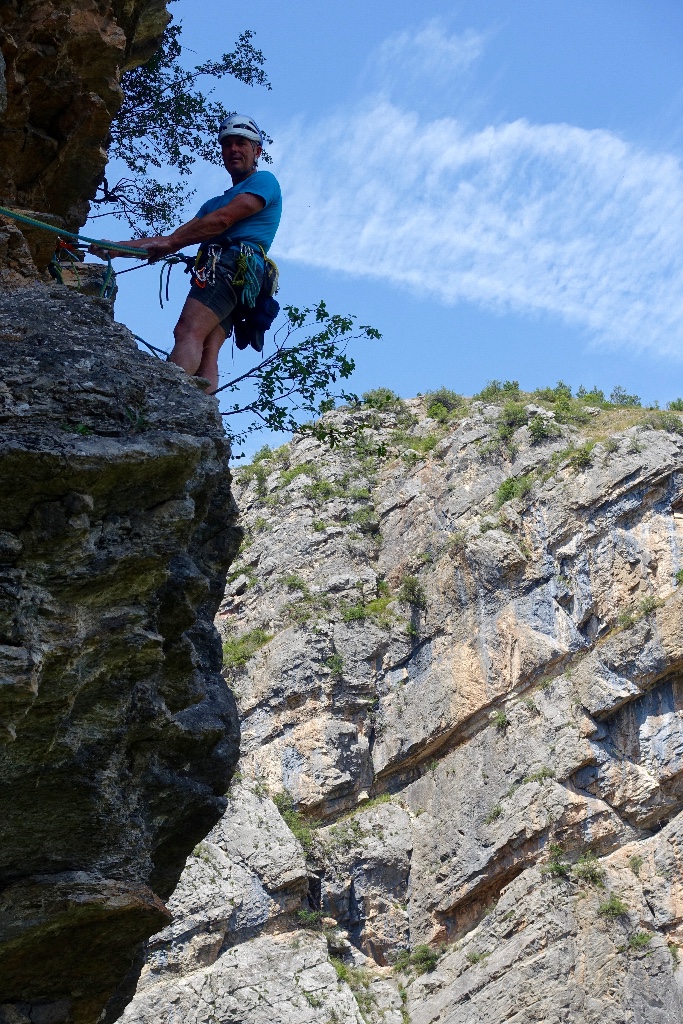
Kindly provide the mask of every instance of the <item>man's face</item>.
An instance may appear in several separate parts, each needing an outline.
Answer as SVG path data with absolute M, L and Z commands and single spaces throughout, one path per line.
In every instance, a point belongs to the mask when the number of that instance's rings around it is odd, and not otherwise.
M 229 173 L 243 173 L 251 170 L 255 161 L 261 155 L 261 147 L 244 137 L 237 135 L 231 135 L 222 140 L 221 146 L 224 165 Z

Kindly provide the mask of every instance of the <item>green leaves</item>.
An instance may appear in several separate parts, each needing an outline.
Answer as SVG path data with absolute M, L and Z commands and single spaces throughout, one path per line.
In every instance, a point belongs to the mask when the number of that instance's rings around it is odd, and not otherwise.
M 352 340 L 381 338 L 379 331 L 367 325 L 357 326 L 354 317 L 330 313 L 322 300 L 314 307 L 299 308 L 292 306 L 283 307 L 287 322 L 275 332 L 275 352 L 245 373 L 222 385 L 218 390 L 244 395 L 247 383 L 252 385 L 251 395 L 233 404 L 223 415 L 227 417 L 248 413 L 255 417 L 243 430 L 232 433 L 234 443 L 240 443 L 253 431 L 263 428 L 286 432 L 305 431 L 332 445 L 358 433 L 358 425 L 344 429 L 317 419 L 321 405 L 328 410 L 339 400 L 353 404 L 359 402 L 356 395 L 334 387 L 338 381 L 347 379 L 355 368 L 355 361 L 346 354 L 347 344 Z M 299 332 L 318 327 L 313 333 L 298 341 Z
M 228 76 L 247 84 L 271 88 L 264 71 L 265 55 L 252 44 L 254 32 L 247 30 L 240 35 L 233 50 L 216 61 L 207 61 L 187 71 L 179 62 L 183 49 L 179 41 L 183 26 L 171 24 L 167 28 L 160 48 L 146 64 L 132 69 L 122 76 L 123 102 L 111 125 L 110 156 L 123 162 L 131 174 L 110 185 L 105 177 L 93 202 L 126 222 L 134 229 L 144 225 L 156 232 L 170 229 L 178 223 L 178 212 L 194 193 L 181 184 L 162 183 L 152 176 L 149 169 L 173 167 L 181 176 L 189 175 L 197 159 L 220 165 L 221 155 L 216 139 L 217 125 L 230 112 L 196 87 L 200 76 L 218 80 Z

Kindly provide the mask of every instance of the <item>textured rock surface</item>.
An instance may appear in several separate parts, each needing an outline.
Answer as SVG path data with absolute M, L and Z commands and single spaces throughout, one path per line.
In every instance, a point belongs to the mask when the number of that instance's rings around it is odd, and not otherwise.
M 119 1015 L 137 975 L 131 964 L 142 941 L 170 920 L 164 902 L 172 892 L 189 853 L 220 817 L 226 805 L 225 793 L 239 750 L 235 703 L 221 676 L 221 647 L 212 620 L 222 596 L 226 571 L 240 541 L 228 469 L 229 452 L 216 404 L 177 368 L 141 354 L 127 329 L 112 322 L 108 303 L 76 295 L 64 288 L 35 285 L 0 298 L 0 737 L 2 844 L 0 850 L 0 1020 L 11 1022 L 94 1022 L 116 989 L 107 1020 Z
M 517 428 L 505 430 L 502 406 L 471 403 L 442 427 L 417 400 L 389 411 L 335 412 L 339 425 L 365 424 L 364 440 L 347 451 L 323 452 L 312 439 L 300 439 L 241 470 L 236 494 L 248 536 L 231 575 L 217 622 L 225 637 L 226 665 L 242 713 L 242 777 L 223 819 L 184 875 L 173 903 L 174 923 L 154 939 L 138 994 L 125 1013 L 126 1023 L 191 1020 L 254 1024 L 267 1018 L 295 1022 L 356 1020 L 333 1001 L 350 986 L 364 1020 L 377 1024 L 496 1024 L 500 1022 L 677 1024 L 683 1017 L 678 950 L 682 944 L 683 725 L 683 438 L 675 416 L 664 431 L 645 410 L 582 412 L 579 426 L 552 427 L 551 404 L 516 409 Z M 302 1000 L 292 949 L 317 951 L 315 1005 Z M 306 926 L 321 913 L 330 953 L 341 978 L 324 969 L 324 944 Z M 306 850 L 289 854 L 292 837 L 276 826 L 274 798 Z M 244 830 L 263 846 L 237 849 L 235 831 Z M 275 944 L 282 951 L 257 972 L 250 967 Z M 549 421 L 535 443 L 528 424 L 538 415 Z M 515 478 L 524 496 L 503 502 Z M 246 990 L 230 970 L 239 964 L 249 981 Z M 293 872 L 279 889 L 283 858 Z
M 0 6 L 0 119 L 0 204 L 48 215 L 48 220 L 73 231 L 86 222 L 89 204 L 106 163 L 106 147 L 111 120 L 121 103 L 120 79 L 122 72 L 148 59 L 157 47 L 168 19 L 164 0 L 6 0 Z M 45 268 L 54 249 L 54 236 L 28 228 L 24 233 L 4 220 L 0 226 L 0 254 L 3 271 L 12 271 L 12 280 L 36 270 L 22 242 L 25 238 L 38 271 Z

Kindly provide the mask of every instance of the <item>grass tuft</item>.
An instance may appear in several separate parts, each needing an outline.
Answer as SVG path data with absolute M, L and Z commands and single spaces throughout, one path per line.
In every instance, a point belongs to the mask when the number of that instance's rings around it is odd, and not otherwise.
M 548 875 L 556 879 L 565 878 L 569 876 L 570 870 L 570 864 L 564 860 L 564 852 L 558 844 L 550 844 L 550 859 L 541 867 L 541 874 L 544 876 Z
M 638 877 L 640 873 L 640 870 L 644 861 L 642 856 L 638 855 L 634 855 L 629 858 L 628 864 L 630 868 L 634 874 Z
M 489 719 L 491 724 L 499 731 L 505 731 L 510 724 L 508 717 L 505 711 L 501 709 L 497 709 L 492 712 Z
M 499 508 L 508 501 L 518 499 L 523 497 L 531 491 L 533 484 L 533 477 L 530 473 L 519 477 L 511 477 L 505 480 L 499 487 L 496 493 L 495 502 L 496 508 Z
M 591 850 L 580 856 L 579 859 L 572 869 L 572 874 L 582 880 L 601 888 L 604 884 L 604 879 L 605 871 L 600 865 L 598 858 Z
M 606 901 L 600 904 L 598 911 L 599 915 L 609 919 L 614 920 L 627 914 L 629 909 L 627 904 L 615 893 L 611 893 Z
M 270 641 L 273 637 L 265 632 L 262 628 L 258 627 L 240 637 L 225 641 L 223 645 L 223 664 L 225 668 L 236 668 L 243 667 L 258 650 Z
M 273 800 L 287 826 L 306 852 L 312 849 L 314 842 L 314 825 L 302 813 L 295 809 L 293 801 L 289 793 L 281 792 L 274 795 Z
M 628 948 L 635 951 L 639 951 L 645 949 L 651 941 L 652 937 L 651 933 L 640 930 L 629 936 L 628 943 Z

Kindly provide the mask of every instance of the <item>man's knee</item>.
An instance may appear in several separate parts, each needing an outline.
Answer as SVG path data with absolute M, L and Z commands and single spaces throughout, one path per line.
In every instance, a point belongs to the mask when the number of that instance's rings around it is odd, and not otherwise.
M 181 315 L 173 331 L 173 335 L 176 343 L 181 343 L 185 341 L 189 341 L 193 339 L 195 333 L 192 329 L 191 323 Z

